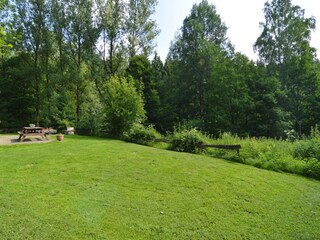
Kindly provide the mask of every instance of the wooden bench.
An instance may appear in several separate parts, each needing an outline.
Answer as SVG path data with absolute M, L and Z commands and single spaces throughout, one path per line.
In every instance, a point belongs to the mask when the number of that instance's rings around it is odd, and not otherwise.
M 230 150 L 236 150 L 238 155 L 240 154 L 241 145 L 237 144 L 236 145 L 218 144 L 209 144 L 199 143 L 199 148 L 211 148 L 209 147 L 216 148 Z M 163 138 L 159 139 L 156 139 L 155 142 L 158 142 L 171 143 L 171 141 Z

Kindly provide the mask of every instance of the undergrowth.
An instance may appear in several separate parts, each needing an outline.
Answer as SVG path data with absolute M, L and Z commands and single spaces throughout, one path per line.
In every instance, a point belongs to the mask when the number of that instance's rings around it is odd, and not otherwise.
M 302 175 L 320 180 L 320 134 L 313 134 L 307 139 L 292 142 L 287 140 L 280 139 L 280 140 L 269 138 L 259 138 L 251 137 L 241 138 L 236 135 L 228 133 L 222 133 L 219 138 L 214 138 L 207 135 L 196 129 L 181 128 L 176 128 L 172 134 L 168 134 L 165 137 L 170 143 L 166 145 L 155 144 L 155 140 L 163 137 L 152 127 L 135 126 L 127 135 L 127 140 L 133 142 L 156 147 L 165 148 L 176 151 L 210 155 L 214 157 L 242 163 L 260 168 L 281 172 L 287 172 Z M 201 149 L 201 143 L 221 145 L 232 145 L 241 144 L 240 154 L 233 150 L 229 150 L 212 148 Z
M 260 168 L 281 172 L 286 172 L 293 173 L 313 178 L 320 179 L 320 138 L 314 138 L 301 140 L 294 142 L 265 138 L 253 138 L 255 137 L 240 138 L 229 133 L 224 133 L 219 138 L 210 140 L 214 144 L 240 144 L 241 148 L 239 156 L 236 152 L 218 149 L 211 149 L 207 151 L 211 156 L 239 162 L 254 166 Z

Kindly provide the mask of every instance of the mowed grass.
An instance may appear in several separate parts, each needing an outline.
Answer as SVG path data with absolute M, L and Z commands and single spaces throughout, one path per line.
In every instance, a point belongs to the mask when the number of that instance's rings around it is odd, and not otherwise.
M 253 167 L 204 156 L 168 151 L 112 140 L 88 137 L 67 136 L 64 142 L 7 146 L 0 146 L 0 239 L 223 239 L 320 239 L 320 182 L 294 175 L 258 169 Z

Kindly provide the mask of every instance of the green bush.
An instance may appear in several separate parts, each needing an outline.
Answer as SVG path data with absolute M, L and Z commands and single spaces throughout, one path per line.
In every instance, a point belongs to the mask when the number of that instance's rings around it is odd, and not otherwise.
M 195 129 L 189 129 L 191 130 L 185 129 L 181 129 L 183 130 L 175 130 L 172 136 L 171 150 L 182 152 L 196 153 L 201 152 L 200 144 L 203 142 L 204 136 L 201 132 Z
M 295 158 L 303 160 L 304 159 L 315 159 L 320 160 L 320 138 L 311 138 L 313 139 L 306 140 L 302 140 L 296 143 L 295 144 L 294 152 L 293 155 Z
M 107 82 L 105 91 L 106 95 L 106 106 L 104 110 L 104 114 L 103 129 L 106 134 L 110 136 L 117 137 L 122 137 L 125 131 L 129 131 L 132 125 L 134 124 L 143 122 L 145 118 L 145 114 L 143 101 L 142 94 L 136 90 L 134 79 L 128 78 L 113 77 Z
M 151 145 L 156 139 L 161 137 L 161 135 L 156 131 L 152 125 L 146 127 L 141 124 L 134 124 L 129 131 L 124 134 L 124 140 L 131 142 L 140 144 L 145 145 Z
M 317 179 L 319 179 L 320 181 L 320 162 L 318 160 L 314 159 L 309 159 L 307 162 L 305 167 L 303 171 L 303 175 Z

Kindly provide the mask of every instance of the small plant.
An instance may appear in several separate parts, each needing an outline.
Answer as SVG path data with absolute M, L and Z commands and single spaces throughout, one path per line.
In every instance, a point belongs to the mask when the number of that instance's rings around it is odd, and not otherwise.
M 310 137 L 313 138 L 320 138 L 320 133 L 319 126 L 317 124 L 313 127 L 311 127 Z
M 59 132 L 56 136 L 56 139 L 59 141 L 63 141 L 64 137 L 64 134 L 60 133 Z
M 199 131 L 193 128 L 193 129 L 188 130 L 188 129 L 179 130 L 175 130 L 173 134 L 172 139 L 171 149 L 177 151 L 181 152 L 185 152 L 196 153 L 201 152 L 201 150 L 200 146 L 203 141 L 204 135 Z

